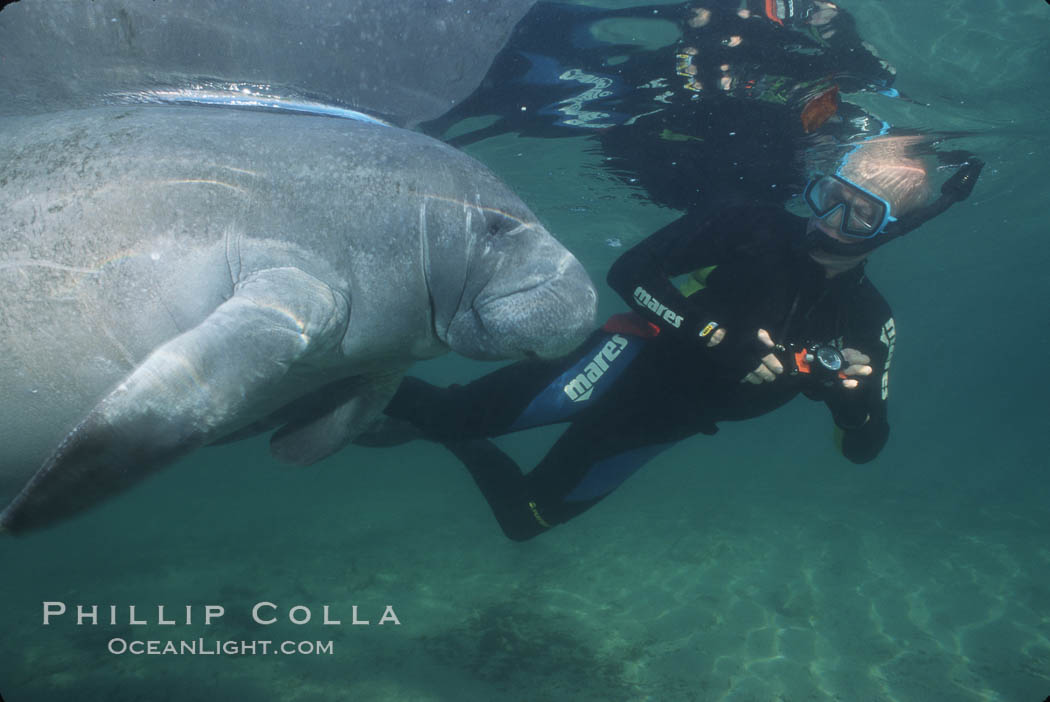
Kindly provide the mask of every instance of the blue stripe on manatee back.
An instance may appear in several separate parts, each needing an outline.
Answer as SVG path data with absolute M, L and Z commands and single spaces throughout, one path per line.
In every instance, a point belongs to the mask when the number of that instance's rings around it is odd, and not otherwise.
M 311 100 L 283 97 L 256 92 L 246 89 L 242 92 L 226 89 L 207 88 L 203 89 L 186 88 L 169 90 L 162 89 L 132 93 L 124 93 L 113 96 L 123 101 L 139 103 L 179 104 L 217 106 L 286 112 L 350 119 L 380 126 L 392 126 L 387 122 L 358 111 Z

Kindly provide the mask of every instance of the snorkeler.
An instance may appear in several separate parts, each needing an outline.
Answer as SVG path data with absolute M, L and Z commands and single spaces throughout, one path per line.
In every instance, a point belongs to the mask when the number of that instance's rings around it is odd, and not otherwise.
M 908 232 L 970 194 L 983 164 L 972 158 L 943 185 L 938 199 L 929 204 L 930 184 L 922 162 L 900 155 L 893 140 L 858 146 L 836 172 L 814 176 L 804 195 L 812 214 L 808 220 L 771 206 L 732 208 L 704 221 L 687 214 L 634 247 L 614 263 L 607 280 L 634 311 L 615 316 L 575 351 L 562 359 L 517 362 L 460 387 L 441 388 L 407 377 L 386 410 L 388 426 L 358 441 L 367 445 L 388 445 L 419 436 L 444 444 L 466 465 L 508 538 L 523 541 L 567 521 L 598 503 L 654 456 L 679 441 L 698 433 L 715 434 L 718 422 L 750 419 L 780 408 L 800 393 L 826 404 L 834 422 L 842 454 L 855 464 L 873 460 L 888 440 L 887 399 L 896 332 L 890 308 L 864 273 L 864 262 L 873 249 Z M 538 426 L 569 424 L 540 463 L 527 474 L 487 438 Z M 686 275 L 680 286 L 670 280 Z

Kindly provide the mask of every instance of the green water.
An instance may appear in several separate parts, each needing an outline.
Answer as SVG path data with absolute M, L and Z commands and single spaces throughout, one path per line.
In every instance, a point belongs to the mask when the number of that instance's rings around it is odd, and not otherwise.
M 568 524 L 523 545 L 504 539 L 466 472 L 443 449 L 420 442 L 393 449 L 352 448 L 314 467 L 294 469 L 273 463 L 262 440 L 200 452 L 125 496 L 58 528 L 0 544 L 0 692 L 6 700 L 150 700 L 601 701 L 1038 702 L 1050 694 L 1050 499 L 1046 356 L 1050 258 L 1045 211 L 1050 141 L 1043 130 L 1050 105 L 1050 6 L 1040 0 L 917 2 L 843 0 L 866 36 L 899 70 L 898 88 L 931 107 L 873 99 L 868 109 L 899 125 L 978 132 L 960 144 L 978 151 L 988 163 L 974 196 L 911 236 L 874 254 L 869 273 L 894 308 L 898 333 L 890 411 L 891 441 L 876 462 L 857 468 L 836 454 L 825 409 L 802 399 L 771 415 L 682 443 L 653 461 L 601 505 Z M 675 216 L 601 170 L 601 158 L 586 139 L 551 142 L 500 137 L 468 149 L 503 176 L 599 279 L 622 250 L 605 243 L 614 237 L 627 247 Z M 194 656 L 110 654 L 109 641 L 198 639 L 331 642 L 331 655 Z M 42 626 L 43 601 L 102 606 L 120 605 L 121 624 L 76 625 L 70 615 Z M 259 625 L 249 615 L 257 602 L 312 608 L 311 623 Z M 448 358 L 421 365 L 417 372 L 440 383 L 467 380 L 490 367 Z M 554 434 L 544 430 L 502 441 L 525 466 L 536 462 Z M 193 606 L 194 624 L 157 625 L 156 605 L 179 614 Z M 206 604 L 224 605 L 227 614 L 208 627 L 199 623 Z M 128 604 L 152 623 L 128 625 Z M 602 314 L 621 307 L 603 288 Z M 401 625 L 377 623 L 389 604 Z M 341 627 L 320 624 L 324 604 Z M 351 625 L 352 606 L 372 625 Z

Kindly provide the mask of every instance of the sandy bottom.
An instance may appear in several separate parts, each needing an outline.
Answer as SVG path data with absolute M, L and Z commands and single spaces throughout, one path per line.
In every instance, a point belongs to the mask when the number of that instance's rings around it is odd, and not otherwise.
M 590 513 L 531 542 L 516 545 L 502 537 L 466 475 L 442 449 L 420 443 L 390 450 L 359 450 L 305 472 L 272 465 L 262 444 L 212 450 L 170 470 L 129 495 L 58 529 L 1 544 L 3 639 L 0 643 L 0 693 L 8 700 L 357 700 L 432 702 L 468 700 L 658 700 L 954 702 L 1041 700 L 1050 692 L 1050 553 L 1044 537 L 1047 511 L 1004 502 L 976 506 L 944 491 L 906 494 L 878 476 L 836 463 L 770 468 L 756 448 L 735 463 L 712 450 L 706 471 L 693 464 L 703 443 L 690 442 L 669 452 Z M 331 652 L 318 655 L 113 655 L 106 649 L 113 640 L 331 642 Z M 102 624 L 77 626 L 71 614 L 41 626 L 43 601 L 100 606 Z M 282 621 L 265 627 L 251 620 L 252 605 L 269 601 Z M 195 623 L 164 626 L 155 622 L 158 603 L 178 620 L 191 605 Z M 205 604 L 222 604 L 227 614 L 208 627 L 200 624 Z M 311 608 L 312 622 L 297 627 L 286 620 L 295 604 Z M 126 608 L 133 603 L 150 624 L 128 625 Z M 378 624 L 387 604 L 401 623 Z M 119 605 L 119 624 L 108 625 L 109 604 Z M 321 624 L 324 604 L 339 627 Z M 351 624 L 354 604 L 368 626 Z

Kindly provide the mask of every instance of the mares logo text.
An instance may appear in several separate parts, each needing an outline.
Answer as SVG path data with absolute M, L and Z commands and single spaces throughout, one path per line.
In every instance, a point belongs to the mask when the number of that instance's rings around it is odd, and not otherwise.
M 582 372 L 570 381 L 564 388 L 565 394 L 574 402 L 585 401 L 590 398 L 595 384 L 609 368 L 611 363 L 619 356 L 629 343 L 627 338 L 615 333 L 611 338 L 584 368 Z
M 683 317 L 667 307 L 651 296 L 649 293 L 639 286 L 634 292 L 634 298 L 638 304 L 649 309 L 675 328 L 680 328 L 683 321 Z

